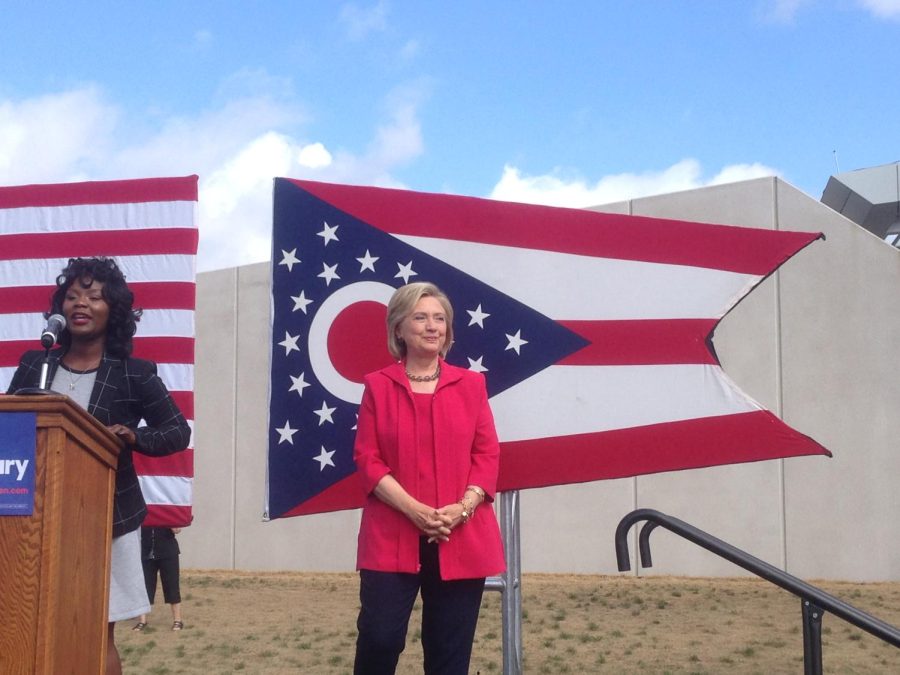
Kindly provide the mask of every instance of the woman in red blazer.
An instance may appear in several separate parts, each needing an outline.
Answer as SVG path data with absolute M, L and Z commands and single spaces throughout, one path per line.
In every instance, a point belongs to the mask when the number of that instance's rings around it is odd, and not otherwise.
M 483 375 L 448 364 L 443 360 L 452 342 L 453 309 L 447 297 L 432 283 L 411 283 L 396 290 L 387 307 L 388 348 L 399 362 L 366 376 L 353 455 L 367 495 L 359 533 L 357 565 L 361 582 L 355 674 L 394 673 L 405 643 L 410 614 L 418 592 L 422 594 L 422 640 L 426 674 L 467 674 L 485 577 L 505 570 L 501 537 L 493 509 L 481 503 L 493 500 L 499 464 L 499 448 Z

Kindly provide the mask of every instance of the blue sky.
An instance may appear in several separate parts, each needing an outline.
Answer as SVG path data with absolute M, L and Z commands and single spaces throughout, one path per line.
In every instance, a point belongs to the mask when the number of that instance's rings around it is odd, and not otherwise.
M 268 259 L 272 177 L 279 176 L 396 187 L 578 207 L 774 174 L 818 199 L 830 174 L 900 160 L 900 0 L 722 0 L 406 2 L 395 0 L 345 2 L 82 2 L 0 2 L 0 181 L 1 185 L 190 174 L 200 174 L 201 271 Z

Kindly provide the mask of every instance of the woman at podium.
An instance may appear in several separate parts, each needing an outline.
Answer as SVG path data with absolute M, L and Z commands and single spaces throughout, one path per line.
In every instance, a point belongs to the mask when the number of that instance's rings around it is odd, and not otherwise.
M 190 444 L 190 428 L 156 371 L 155 363 L 131 357 L 132 342 L 142 310 L 133 308 L 133 296 L 120 269 L 112 258 L 72 258 L 57 279 L 49 314 L 62 314 L 67 325 L 58 335 L 58 348 L 48 352 L 47 388 L 70 397 L 121 439 L 125 445 L 119 454 L 114 498 L 108 636 L 107 673 L 121 673 L 121 665 L 114 641 L 115 622 L 136 617 L 150 611 L 142 567 L 139 529 L 147 511 L 134 467 L 132 452 L 161 456 L 181 451 Z M 45 351 L 35 350 L 23 354 L 8 391 L 39 386 Z

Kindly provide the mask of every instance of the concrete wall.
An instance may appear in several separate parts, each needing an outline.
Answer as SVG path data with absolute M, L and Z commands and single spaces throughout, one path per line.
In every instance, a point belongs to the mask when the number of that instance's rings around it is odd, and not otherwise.
M 900 344 L 900 316 L 894 299 L 900 286 L 900 253 L 813 199 L 775 178 L 757 180 L 603 206 L 597 210 L 776 229 L 824 231 L 828 240 L 814 243 L 761 285 L 720 323 L 714 342 L 726 372 L 753 397 L 834 452 L 835 458 L 813 457 L 753 463 L 527 491 L 521 494 L 522 558 L 525 572 L 616 573 L 612 534 L 619 519 L 634 508 L 651 507 L 675 515 L 801 577 L 864 580 L 900 580 L 900 538 L 895 523 L 900 513 L 900 492 L 892 486 L 900 472 L 894 420 L 900 410 L 900 380 L 892 348 Z M 188 567 L 281 570 L 352 571 L 359 514 L 349 511 L 262 523 L 264 501 L 269 309 L 268 263 L 202 274 L 198 278 L 198 342 L 196 428 L 195 524 L 182 535 L 183 564 Z M 741 570 L 662 530 L 653 534 L 654 573 L 696 576 L 737 576 Z

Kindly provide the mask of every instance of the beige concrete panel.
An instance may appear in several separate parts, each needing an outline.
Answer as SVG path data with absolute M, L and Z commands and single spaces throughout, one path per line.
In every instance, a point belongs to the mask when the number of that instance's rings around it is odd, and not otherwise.
M 590 207 L 586 210 L 591 210 L 606 213 L 624 215 L 630 215 L 631 211 L 631 201 L 627 200 L 598 206 Z
M 240 568 L 258 570 L 289 570 L 319 572 L 352 572 L 355 568 L 360 510 L 302 516 L 257 523 L 247 527 L 244 532 L 248 541 L 256 543 L 260 548 L 242 550 Z
M 762 405 L 776 413 L 780 414 L 779 363 L 780 343 L 779 339 L 778 286 L 779 280 L 774 274 L 760 284 L 720 321 L 714 332 L 713 344 L 720 363 L 725 372 L 743 392 Z
M 782 514 L 781 509 L 781 461 L 777 460 L 724 466 L 644 476 L 637 478 L 637 508 L 651 508 L 680 519 L 777 567 L 783 564 Z M 669 532 L 659 528 L 650 536 L 653 568 L 640 570 L 642 575 L 725 576 L 741 576 L 747 574 L 742 569 Z
M 843 217 L 785 184 L 779 190 L 779 220 L 795 229 L 824 231 L 828 240 L 814 244 L 784 269 L 782 290 L 784 374 L 784 418 L 789 424 L 810 434 L 834 453 L 834 458 L 798 458 L 786 462 L 788 557 L 788 570 L 803 577 L 851 579 L 865 581 L 900 579 L 900 543 L 897 521 L 900 516 L 900 492 L 895 485 L 900 469 L 897 435 L 897 412 L 900 408 L 900 378 L 894 355 L 900 340 L 900 313 L 897 309 L 897 294 L 900 287 L 900 252 Z
M 768 229 L 774 229 L 774 178 L 761 178 L 752 180 L 636 199 L 632 201 L 632 215 L 645 216 Z
M 239 569 L 271 569 L 266 563 L 277 556 L 277 551 L 283 543 L 273 536 L 273 528 L 263 528 L 267 442 L 267 415 L 269 390 L 270 336 L 270 264 L 262 263 L 239 268 L 239 280 L 237 314 L 238 338 L 237 440 L 236 472 L 238 477 L 236 493 L 236 521 L 239 535 L 236 547 L 234 566 Z
M 584 484 L 525 490 L 520 493 L 522 568 L 525 572 L 596 574 L 617 574 L 614 542 L 615 529 L 620 519 L 635 508 L 634 479 L 619 479 Z
M 227 568 L 231 566 L 234 537 L 234 453 L 234 403 L 236 371 L 236 308 L 237 268 L 199 274 L 197 280 L 195 391 L 195 426 L 194 430 L 195 464 L 193 524 L 180 535 L 183 566 L 195 568 Z
M 267 413 L 270 353 L 270 318 L 269 263 L 262 263 L 239 268 L 239 280 L 237 316 L 238 332 L 237 446 L 236 469 L 238 478 L 236 493 L 236 521 L 238 530 L 234 566 L 239 569 L 266 569 L 267 552 L 278 545 L 263 527 L 267 438 Z

